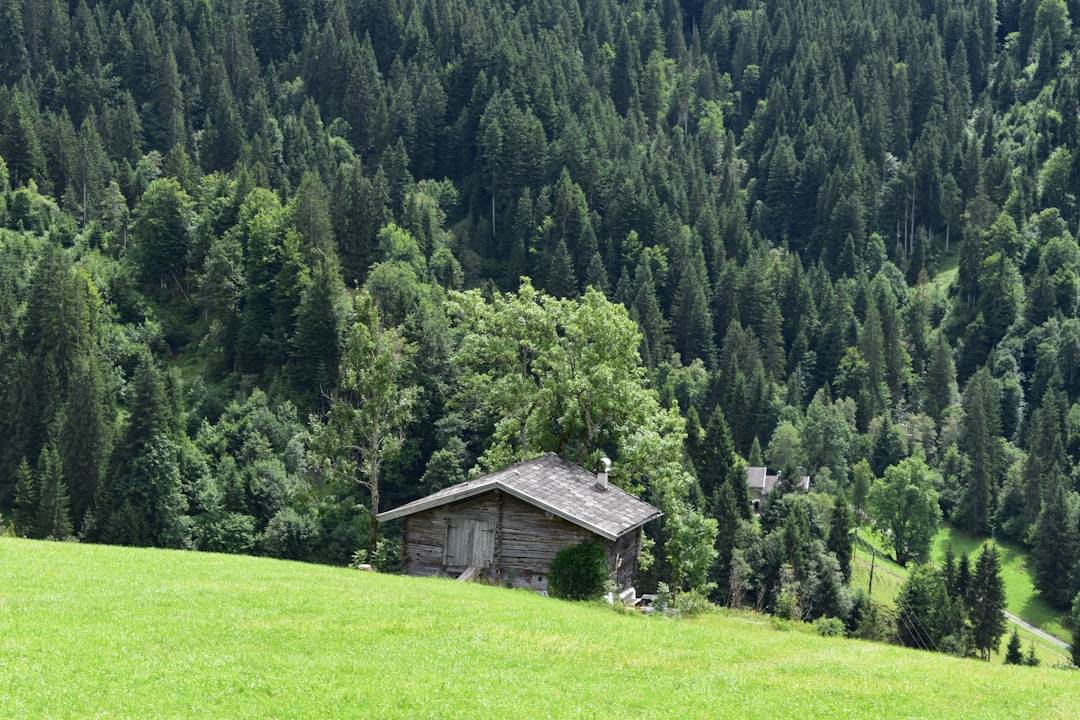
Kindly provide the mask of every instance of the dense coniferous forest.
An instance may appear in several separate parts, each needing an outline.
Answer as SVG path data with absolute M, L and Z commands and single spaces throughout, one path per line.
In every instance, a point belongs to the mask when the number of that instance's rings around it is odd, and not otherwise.
M 394 529 L 381 534 L 368 515 L 517 459 L 553 450 L 588 467 L 605 453 L 615 461 L 612 478 L 663 508 L 648 582 L 701 589 L 720 601 L 857 623 L 866 603 L 847 591 L 852 523 L 873 517 L 901 563 L 924 561 L 938 519 L 1029 546 L 1040 593 L 1064 609 L 1080 589 L 1080 247 L 1080 86 L 1071 0 L 686 0 L 224 0 L 0 0 L 0 472 L 0 512 L 22 535 L 251 553 L 342 564 L 368 546 L 379 563 L 393 565 Z M 753 522 L 745 487 L 745 462 L 814 479 L 808 497 L 784 481 Z

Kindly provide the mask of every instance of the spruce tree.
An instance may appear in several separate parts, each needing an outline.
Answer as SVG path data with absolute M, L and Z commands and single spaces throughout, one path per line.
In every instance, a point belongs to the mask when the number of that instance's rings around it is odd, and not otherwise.
M 964 432 L 962 436 L 962 449 L 971 460 L 971 470 L 966 475 L 967 484 L 957 512 L 957 519 L 965 530 L 974 534 L 987 534 L 997 502 L 1000 480 L 1003 469 L 1001 442 L 1002 425 L 1001 420 L 1000 387 L 987 368 L 983 367 L 971 378 L 965 389 L 963 403 L 965 414 Z
M 1019 665 L 1023 663 L 1024 659 L 1022 652 L 1022 644 L 1018 633 L 1018 629 L 1014 626 L 1012 633 L 1011 633 L 1004 660 L 1004 664 L 1011 665 Z
M 304 409 L 324 407 L 338 379 L 338 366 L 342 350 L 343 301 L 340 296 L 342 283 L 335 262 L 331 259 L 322 258 L 315 266 L 313 274 L 303 291 L 296 311 L 296 330 L 290 344 L 290 364 L 289 375 L 295 395 Z
M 973 643 L 983 660 L 989 661 L 991 652 L 996 651 L 1006 628 L 1004 582 L 1000 573 L 1000 554 L 995 544 L 989 544 L 984 546 L 976 561 L 975 573 L 967 594 L 966 603 L 971 629 Z
M 827 542 L 827 549 L 834 553 L 840 566 L 840 570 L 845 584 L 851 581 L 851 562 L 854 542 L 852 514 L 847 504 L 841 499 L 837 499 L 831 516 Z
M 61 428 L 57 443 L 66 481 L 71 493 L 71 509 L 76 529 L 81 531 L 83 522 L 92 511 L 112 448 L 114 410 L 107 398 L 104 378 L 96 358 L 85 356 L 78 359 L 61 420 Z
M 42 449 L 37 468 L 39 491 L 39 499 L 36 517 L 34 536 L 42 539 L 64 540 L 70 536 L 73 530 L 70 515 L 70 499 L 59 451 L 54 443 L 50 442 Z
M 707 498 L 715 497 L 723 485 L 730 485 L 732 499 L 738 517 L 749 521 L 752 514 L 746 481 L 737 462 L 729 429 L 722 410 L 718 405 L 711 414 L 705 429 L 705 437 L 701 453 L 701 465 L 698 469 L 698 475 L 702 490 Z
M 577 281 L 572 262 L 565 239 L 560 238 L 554 248 L 546 259 L 546 285 L 545 289 L 553 296 L 559 298 L 572 298 L 577 296 Z
M 668 358 L 670 351 L 666 335 L 666 324 L 660 308 L 654 280 L 649 261 L 643 258 L 635 270 L 634 277 L 635 292 L 632 299 L 631 312 L 641 329 L 641 354 L 644 364 L 651 368 Z
M 99 508 L 103 513 L 103 533 L 107 541 L 121 544 L 141 546 L 181 547 L 186 539 L 186 500 L 181 490 L 179 434 L 183 431 L 180 426 L 179 408 L 175 406 L 166 379 L 147 353 L 140 361 L 130 385 L 129 418 L 114 454 L 111 483 Z
M 172 177 L 152 181 L 135 208 L 135 221 L 132 231 L 132 253 L 139 279 L 148 287 L 158 286 L 162 288 L 173 286 L 183 289 L 183 282 L 191 250 L 191 230 L 194 221 L 190 199 L 179 183 Z
M 684 363 L 699 359 L 711 368 L 715 362 L 715 346 L 713 338 L 713 319 L 709 309 L 708 282 L 704 256 L 699 241 L 695 238 L 688 248 L 688 255 L 685 259 L 683 267 L 677 269 L 679 277 L 671 313 L 676 337 L 680 339 L 678 347 Z
M 926 650 L 938 651 L 941 642 L 950 631 L 948 620 L 951 605 L 940 573 L 930 565 L 917 565 L 913 570 L 897 596 L 897 637 L 904 646 Z
M 870 490 L 875 479 L 874 474 L 867 459 L 863 457 L 852 469 L 852 483 L 849 491 L 851 504 L 854 506 L 856 526 L 862 526 L 863 516 Z
M 750 466 L 755 467 L 760 467 L 763 463 L 763 455 L 760 444 L 759 438 L 755 435 L 752 442 L 748 460 Z
M 1034 584 L 1044 598 L 1055 608 L 1065 609 L 1073 596 L 1069 591 L 1069 576 L 1075 560 L 1075 543 L 1068 511 L 1063 479 L 1057 473 L 1046 479 L 1047 484 L 1042 501 L 1042 509 L 1032 531 L 1032 557 Z
M 39 492 L 37 478 L 25 457 L 23 456 L 16 472 L 14 490 L 14 507 L 13 522 L 15 533 L 21 536 L 32 536 L 34 531 L 36 510 L 38 506 Z
M 1029 645 L 1028 651 L 1023 658 L 1023 664 L 1026 666 L 1035 667 L 1039 666 L 1040 662 L 1035 653 L 1035 642 L 1032 640 Z
M 945 556 L 942 565 L 942 574 L 945 581 L 947 590 L 951 598 L 955 600 L 959 597 L 957 590 L 957 578 L 958 570 L 956 558 L 951 541 L 946 549 Z
M 971 583 L 971 577 L 970 559 L 969 555 L 965 554 L 960 556 L 957 565 L 955 585 L 955 596 L 961 600 L 967 597 L 968 589 Z
M 716 585 L 713 591 L 714 598 L 720 602 L 725 602 L 730 598 L 731 571 L 734 554 L 737 549 L 737 539 L 740 522 L 740 517 L 735 492 L 731 484 L 723 483 L 715 492 L 709 503 L 709 516 L 715 519 L 717 526 L 715 542 L 716 556 L 708 579 Z
M 592 255 L 585 274 L 585 283 L 586 287 L 592 287 L 608 296 L 611 294 L 610 282 L 600 254 L 597 252 Z

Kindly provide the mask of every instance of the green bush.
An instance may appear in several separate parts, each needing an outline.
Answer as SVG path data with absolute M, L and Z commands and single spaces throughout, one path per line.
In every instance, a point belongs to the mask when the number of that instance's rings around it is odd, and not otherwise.
M 587 541 L 582 543 L 566 547 L 557 553 L 551 564 L 548 577 L 548 590 L 552 597 L 570 600 L 597 600 L 604 594 L 609 577 L 606 552 L 601 542 Z
M 682 592 L 678 595 L 675 602 L 675 606 L 681 615 L 692 615 L 713 612 L 716 608 L 709 600 L 707 594 L 695 589 Z
M 846 629 L 842 620 L 831 617 L 823 617 L 818 619 L 814 622 L 814 626 L 819 635 L 826 637 L 842 637 L 846 636 Z
M 374 567 L 378 572 L 385 573 L 400 573 L 402 564 L 401 553 L 402 549 L 400 540 L 383 538 L 378 541 L 376 551 L 372 559 Z
M 263 539 L 263 550 L 266 555 L 282 559 L 299 560 L 308 560 L 319 538 L 319 526 L 316 518 L 307 514 L 302 515 L 292 508 L 286 506 L 272 518 L 265 529 Z
M 665 616 L 668 610 L 677 611 L 672 605 L 673 596 L 669 585 L 664 582 L 658 582 L 656 591 L 651 606 L 652 611 L 656 616 L 661 617 Z

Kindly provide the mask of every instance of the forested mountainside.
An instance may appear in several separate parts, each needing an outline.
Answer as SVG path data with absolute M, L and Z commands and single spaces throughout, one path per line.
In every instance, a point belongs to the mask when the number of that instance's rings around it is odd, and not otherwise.
M 1080 3 L 1061 0 L 792 0 L 788 2 L 556 0 L 111 0 L 0 0 L 0 340 L 0 509 L 21 535 L 252 552 L 344 564 L 368 539 L 372 498 L 382 510 L 518 457 L 555 450 L 587 466 L 606 452 L 616 462 L 612 477 L 663 507 L 653 577 L 773 607 L 781 587 L 801 587 L 804 614 L 843 614 L 847 505 L 871 510 L 901 559 L 926 559 L 922 536 L 941 514 L 963 528 L 1029 544 L 1041 593 L 1063 608 L 1080 588 L 1077 542 L 1080 402 L 1080 84 L 1073 56 Z M 749 522 L 743 461 L 814 478 L 809 498 L 777 492 L 759 523 Z

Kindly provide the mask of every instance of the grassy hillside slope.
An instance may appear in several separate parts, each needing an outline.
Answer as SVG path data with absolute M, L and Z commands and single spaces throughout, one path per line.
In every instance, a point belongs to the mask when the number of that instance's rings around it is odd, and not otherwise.
M 243 557 L 3 539 L 0 543 L 0 714 L 4 717 L 643 717 L 1073 717 L 1080 698 L 1077 675 L 1045 668 L 1010 668 L 873 644 L 821 638 L 811 633 L 778 630 L 751 617 L 713 616 L 677 622 L 619 614 L 607 608 L 566 603 L 523 592 L 438 580 L 423 580 Z
M 1000 541 L 996 544 L 1001 552 L 1002 572 L 1006 594 L 1006 610 L 1041 629 L 1069 642 L 1072 634 L 1064 626 L 1064 615 L 1054 610 L 1038 595 L 1028 570 L 1029 557 L 1020 547 Z M 868 547 L 875 547 L 878 552 L 874 565 L 873 600 L 895 610 L 895 598 L 909 575 L 909 570 L 892 562 L 880 537 L 863 528 L 860 533 L 853 564 L 852 587 L 866 590 L 869 586 L 871 553 Z M 969 535 L 943 523 L 935 538 L 932 550 L 934 562 L 940 566 L 950 545 L 957 556 L 967 553 L 973 565 L 982 546 L 992 540 Z M 1043 663 L 1050 664 L 1069 660 L 1068 653 L 1048 643 L 1024 629 L 1020 629 L 1020 635 L 1025 644 L 1035 643 L 1036 655 Z M 1008 639 L 1006 635 L 993 657 L 997 662 L 1003 659 Z M 1010 622 L 1009 632 L 1014 628 Z

